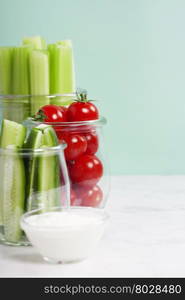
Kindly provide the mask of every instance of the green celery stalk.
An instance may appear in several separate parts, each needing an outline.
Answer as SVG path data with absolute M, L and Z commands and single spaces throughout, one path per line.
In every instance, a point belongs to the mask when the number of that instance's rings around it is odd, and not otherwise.
M 56 78 L 56 74 L 55 67 L 56 69 L 55 56 L 56 58 L 55 51 L 56 45 L 54 44 L 49 44 L 47 48 L 48 49 L 49 57 L 49 67 L 50 72 L 49 76 L 50 84 L 50 94 L 55 94 L 54 87 L 54 83 L 56 79 L 55 76 Z
M 30 79 L 31 95 L 33 95 L 32 99 L 31 100 L 31 114 L 34 115 L 39 109 L 41 107 L 45 105 L 49 104 L 49 98 L 45 96 L 50 94 L 49 93 L 49 56 L 47 51 L 45 50 L 32 50 L 30 54 Z
M 11 93 L 14 95 L 29 95 L 30 91 L 29 74 L 29 54 L 32 48 L 31 46 L 20 46 L 22 47 L 17 47 L 13 48 L 12 59 L 12 74 Z M 6 116 L 7 119 L 20 123 L 30 115 L 30 104 L 29 97 L 24 96 L 24 97 L 21 96 L 20 98 L 16 96 L 16 97 L 10 100 L 8 100 L 7 107 L 8 112 L 8 116 Z
M 48 49 L 50 56 L 50 93 L 53 94 L 70 94 L 75 92 L 75 77 L 74 66 L 73 51 L 72 44 L 70 40 L 65 40 L 67 41 L 60 41 L 54 44 L 50 44 L 48 45 Z M 67 97 L 57 97 L 52 100 L 52 104 L 57 104 L 62 105 L 69 104 L 72 100 Z
M 34 49 L 43 50 L 41 49 L 46 49 L 47 47 L 46 41 L 42 38 L 39 36 L 35 36 L 31 37 L 24 37 L 22 41 L 22 44 L 25 45 L 32 45 Z
M 10 47 L 0 47 L 0 94 L 5 95 L 12 93 L 10 88 L 11 86 L 11 76 L 12 58 L 12 48 Z
M 35 36 L 31 37 L 24 37 L 22 41 L 23 45 L 30 45 L 32 46 L 34 50 L 43 50 L 47 48 L 47 45 L 45 40 L 40 36 Z M 35 87 L 35 83 L 36 82 L 35 77 L 35 66 L 34 62 L 37 58 L 36 59 L 36 55 L 32 54 L 34 55 L 30 58 L 30 72 L 32 72 L 31 85 L 31 93 L 34 92 L 34 94 L 40 95 L 39 94 L 41 93 L 38 91 L 38 87 L 39 86 Z M 43 105 L 48 104 L 48 102 L 46 98 L 44 100 L 44 97 L 32 97 L 31 102 L 31 113 L 34 114 L 38 109 L 40 104 L 42 107 L 42 103 Z M 41 90 L 43 86 L 40 81 L 39 84 L 41 84 Z M 41 76 L 42 78 L 44 77 L 42 76 Z M 38 103 L 41 102 L 41 104 Z M 33 66 L 32 64 L 33 62 Z M 47 77 L 47 74 L 46 75 Z M 45 87 L 45 84 L 44 85 Z
M 30 91 L 29 80 L 29 54 L 31 50 L 31 46 L 22 46 L 20 47 L 15 47 L 13 51 L 13 60 L 12 79 L 12 93 L 18 95 L 28 95 Z
M 6 95 L 11 94 L 11 81 L 12 63 L 12 54 L 13 48 L 9 47 L 0 47 L 0 94 L 2 95 Z M 9 119 L 9 110 L 10 112 L 8 100 L 4 98 L 4 100 L 2 97 L 1 101 L 0 106 L 1 104 L 0 113 L 0 119 L 7 118 L 5 119 Z

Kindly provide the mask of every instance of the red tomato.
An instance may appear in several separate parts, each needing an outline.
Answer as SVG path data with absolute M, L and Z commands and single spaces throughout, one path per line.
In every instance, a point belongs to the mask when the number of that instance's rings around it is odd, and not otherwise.
M 67 121 L 66 112 L 60 107 L 56 105 L 46 105 L 41 108 L 40 109 L 35 118 L 38 120 L 39 120 L 43 121 L 47 123 L 48 122 L 65 122 Z
M 84 186 L 92 186 L 96 185 L 98 181 L 99 181 L 103 174 L 103 166 L 101 162 L 96 156 L 84 154 L 71 163 L 69 169 L 70 178 L 73 183 L 77 183 Z
M 68 170 L 70 173 L 70 168 L 73 166 L 74 162 L 75 161 L 68 161 L 66 162 Z M 74 186 L 75 186 L 75 185 L 74 184 Z
M 60 126 L 54 126 L 54 129 L 59 141 L 59 143 L 62 143 L 63 141 L 63 134 Z
M 93 132 L 84 133 L 84 135 L 87 141 L 87 147 L 86 154 L 87 154 L 91 155 L 96 153 L 98 149 L 99 143 L 98 137 L 95 131 L 91 131 Z
M 68 107 L 67 114 L 68 121 L 72 122 L 79 121 L 84 121 L 95 120 L 99 118 L 99 113 L 97 108 L 92 102 L 88 101 L 78 101 L 74 102 Z
M 75 189 L 71 189 L 70 192 L 70 196 L 71 206 L 81 206 L 82 204 L 82 200 L 79 198 L 74 190 Z
M 69 109 L 65 106 L 60 106 L 60 108 L 65 112 L 63 113 L 67 113 L 67 109 Z
M 66 131 L 66 127 L 68 126 L 63 127 L 65 126 L 62 126 L 58 125 L 54 126 L 54 129 L 58 138 L 60 143 L 62 143 L 66 136 L 68 136 L 68 131 Z
M 70 191 L 70 205 L 73 206 L 80 206 L 82 205 L 82 201 L 76 192 L 74 188 L 71 188 Z M 66 205 L 67 198 L 66 198 L 65 194 L 62 194 L 61 203 L 63 206 Z
M 77 135 L 68 134 L 70 135 L 65 135 L 63 136 L 63 140 L 67 145 L 67 146 L 64 151 L 66 160 L 74 160 L 80 156 L 84 153 L 86 152 L 87 146 L 87 142 L 84 136 L 75 134 Z
M 103 193 L 101 189 L 97 184 L 96 186 L 95 186 L 91 188 L 82 188 L 80 193 L 79 196 L 81 198 L 82 202 L 82 206 L 86 206 L 97 207 L 99 206 L 103 199 Z

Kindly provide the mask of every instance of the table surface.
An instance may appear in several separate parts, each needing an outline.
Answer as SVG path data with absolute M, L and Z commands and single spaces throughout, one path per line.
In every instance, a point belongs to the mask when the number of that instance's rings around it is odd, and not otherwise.
M 105 235 L 96 251 L 92 257 L 82 262 L 64 265 L 58 264 L 50 264 L 44 262 L 33 247 L 11 247 L 0 245 L 0 277 L 185 277 L 185 176 L 114 176 L 112 179 L 112 185 L 111 192 L 107 206 L 107 210 L 110 214 L 111 220 Z

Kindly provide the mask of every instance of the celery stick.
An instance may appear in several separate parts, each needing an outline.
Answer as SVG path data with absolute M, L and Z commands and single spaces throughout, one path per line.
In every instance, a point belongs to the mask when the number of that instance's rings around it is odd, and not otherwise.
M 12 48 L 10 47 L 0 47 L 0 94 L 2 94 L 6 95 L 11 93 L 10 87 L 11 81 L 11 75 L 12 57 Z
M 23 47 L 18 47 L 14 48 L 13 53 L 13 61 L 12 80 L 12 93 L 18 95 L 28 95 L 30 91 L 29 82 L 29 55 L 31 48 L 30 46 L 21 46 Z
M 51 71 L 51 75 L 53 71 L 54 80 L 51 79 L 51 90 L 50 88 L 51 93 L 56 94 L 60 93 L 61 94 L 73 93 L 75 90 L 74 72 L 73 53 L 71 41 L 62 41 L 55 44 L 52 50 L 51 60 L 50 65 Z M 53 57 L 53 62 L 52 60 Z
M 67 94 L 68 93 L 74 93 L 75 91 L 75 81 L 74 66 L 73 51 L 72 42 L 69 40 L 64 40 L 66 41 L 61 41 L 57 42 L 58 47 L 59 58 L 58 56 L 59 61 L 56 63 L 59 63 L 58 69 L 58 73 L 60 74 L 59 80 L 56 80 L 56 89 L 58 89 L 59 93 Z M 62 80 L 63 82 L 63 87 L 62 84 Z
M 11 81 L 12 61 L 12 48 L 10 47 L 0 47 L 0 94 L 3 95 L 7 95 L 11 93 Z M 7 103 L 7 100 L 3 99 L 1 99 L 1 101 L 0 106 L 1 104 L 0 113 L 0 119 L 7 118 L 5 119 L 9 119 L 9 107 Z
M 49 73 L 50 87 L 50 94 L 55 94 L 54 87 L 54 83 L 56 79 L 56 73 L 55 68 L 56 70 L 56 64 L 55 60 L 56 56 L 55 53 L 56 45 L 54 44 L 49 44 L 47 50 L 48 48 L 49 58 L 49 67 L 50 75 Z
M 29 95 L 30 91 L 29 76 L 29 54 L 32 48 L 31 46 L 23 46 L 19 47 L 15 47 L 13 50 L 12 57 L 12 76 L 11 93 L 15 95 L 16 95 L 16 97 L 12 99 L 8 99 L 6 103 L 7 107 L 8 115 L 4 116 L 5 117 L 10 120 L 21 123 L 25 119 L 30 115 L 30 108 L 29 97 L 17 97 L 17 95 Z
M 31 37 L 27 37 L 23 38 L 23 42 L 22 40 L 23 45 L 30 45 L 32 46 L 34 50 L 43 50 L 47 48 L 47 45 L 44 39 L 39 36 L 35 36 Z M 31 68 L 30 72 L 32 72 L 31 85 L 31 93 L 33 92 L 35 96 L 36 94 L 38 95 L 40 94 L 39 91 L 37 92 L 38 85 L 35 91 L 35 84 L 36 80 L 35 75 L 35 63 L 34 63 L 37 58 L 35 56 L 37 55 L 33 55 L 30 59 Z M 47 105 L 48 103 L 48 102 L 46 98 L 44 100 L 44 97 L 32 97 L 31 102 L 31 112 L 33 115 L 37 111 L 40 106 L 45 105 L 45 101 Z M 43 87 L 42 83 L 37 82 L 39 83 L 37 84 L 41 84 L 41 88 Z M 33 63 L 34 66 L 32 66 L 32 61 Z M 43 76 L 44 75 L 40 76 L 43 77 Z M 49 94 L 49 92 L 46 93 Z M 39 103 L 40 101 L 40 105 Z M 46 75 L 47 77 L 47 74 Z
M 48 45 L 48 50 L 50 54 L 50 93 L 53 94 L 70 94 L 75 92 L 75 76 L 74 71 L 73 50 L 71 41 L 65 40 L 67 41 L 61 41 L 54 44 L 52 44 Z M 66 104 L 70 103 L 71 98 L 61 97 L 60 99 L 58 98 L 52 100 L 53 105 L 54 104 Z
M 30 74 L 31 90 L 31 94 L 34 95 L 48 95 L 49 93 L 49 65 L 48 52 L 44 50 L 33 50 L 30 54 Z
M 31 37 L 27 37 L 23 38 L 22 43 L 24 45 L 32 45 L 34 49 L 39 49 L 37 50 L 46 49 L 47 47 L 47 45 L 44 39 L 39 36 L 35 36 Z
M 31 95 L 35 96 L 31 98 L 31 114 L 34 115 L 39 109 L 41 107 L 45 105 L 49 104 L 49 98 L 43 95 L 49 95 L 49 61 L 48 52 L 45 50 L 32 50 L 30 54 L 30 75 L 31 91 Z

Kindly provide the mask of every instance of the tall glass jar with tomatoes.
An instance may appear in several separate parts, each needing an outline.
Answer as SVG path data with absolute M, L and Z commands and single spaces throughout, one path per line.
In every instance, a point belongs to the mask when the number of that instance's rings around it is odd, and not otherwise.
M 32 127 L 40 123 L 46 123 L 52 125 L 56 133 L 60 143 L 65 143 L 66 147 L 64 151 L 67 164 L 70 181 L 70 200 L 72 206 L 104 207 L 106 202 L 109 191 L 109 175 L 106 156 L 106 152 L 103 133 L 103 128 L 106 123 L 106 119 L 100 115 L 95 102 L 87 99 L 87 93 L 80 93 L 75 101 L 67 107 L 63 106 L 49 105 L 40 108 L 34 119 L 28 120 L 27 124 Z

